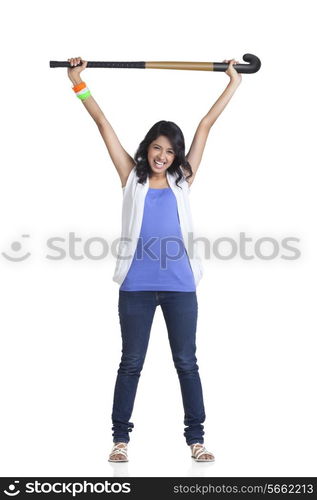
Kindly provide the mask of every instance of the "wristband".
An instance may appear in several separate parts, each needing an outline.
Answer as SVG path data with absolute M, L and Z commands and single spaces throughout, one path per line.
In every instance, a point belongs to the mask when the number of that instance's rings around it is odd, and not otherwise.
M 79 99 L 84 100 L 91 95 L 90 91 L 85 82 L 82 82 L 72 87 L 76 95 Z

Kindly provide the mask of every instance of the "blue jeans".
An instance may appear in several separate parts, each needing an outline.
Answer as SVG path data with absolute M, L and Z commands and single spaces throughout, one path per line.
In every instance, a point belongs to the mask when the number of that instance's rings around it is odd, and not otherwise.
M 195 352 L 196 352 L 196 330 L 198 307 L 196 292 L 152 291 L 127 291 L 119 290 L 119 297 L 118 310 L 121 328 L 122 344 L 122 354 L 115 385 L 112 416 L 113 442 L 130 442 L 129 434 L 135 426 L 130 420 L 133 409 L 139 378 L 144 362 L 148 345 L 153 318 L 157 305 L 161 306 L 167 328 L 169 341 L 175 366 L 179 379 L 184 410 L 185 438 L 188 445 L 196 442 L 203 443 L 205 413 L 202 389 Z

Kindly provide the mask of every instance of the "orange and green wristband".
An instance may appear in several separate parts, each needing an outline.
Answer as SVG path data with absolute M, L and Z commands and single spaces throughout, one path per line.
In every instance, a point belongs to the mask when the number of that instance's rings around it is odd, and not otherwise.
M 72 88 L 76 94 L 79 99 L 84 100 L 91 95 L 89 88 L 87 87 L 85 82 L 82 82 L 78 84 L 72 87 Z

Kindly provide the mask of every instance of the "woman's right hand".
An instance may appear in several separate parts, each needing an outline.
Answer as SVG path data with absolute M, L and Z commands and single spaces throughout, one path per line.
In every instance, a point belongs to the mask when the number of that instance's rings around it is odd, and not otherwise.
M 74 57 L 76 58 L 72 58 L 68 59 L 68 61 L 71 65 L 72 66 L 67 69 L 67 72 L 68 76 L 72 82 L 74 82 L 79 78 L 80 74 L 86 67 L 88 63 L 88 62 L 84 60 L 80 57 Z M 82 63 L 79 67 L 78 64 L 82 62 Z

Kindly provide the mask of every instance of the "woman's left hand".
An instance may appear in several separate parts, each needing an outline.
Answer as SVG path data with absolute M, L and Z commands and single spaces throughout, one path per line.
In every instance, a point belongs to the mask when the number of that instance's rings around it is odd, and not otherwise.
M 235 60 L 236 59 L 233 59 L 229 60 L 223 60 L 223 62 L 229 63 L 229 67 L 228 68 L 225 72 L 230 78 L 233 82 L 234 81 L 240 82 L 242 78 L 241 74 L 237 72 L 233 66 L 233 64 L 239 64 L 239 61 Z

